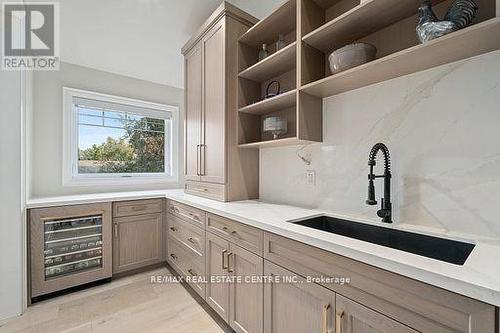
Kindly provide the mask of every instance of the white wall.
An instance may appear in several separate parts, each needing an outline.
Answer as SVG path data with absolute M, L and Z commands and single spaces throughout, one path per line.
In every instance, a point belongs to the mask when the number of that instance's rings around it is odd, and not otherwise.
M 140 0 L 80 0 L 78 1 L 60 1 L 61 22 L 61 60 L 70 63 L 171 86 L 183 88 L 183 58 L 180 52 L 182 46 L 220 4 L 222 0 Z M 237 6 L 260 18 L 273 10 L 286 0 L 229 0 Z M 35 0 L 42 2 L 46 0 Z
M 500 220 L 498 216 L 498 203 L 500 199 L 500 51 L 463 62 L 449 65 L 324 99 L 323 108 L 324 143 L 307 146 L 300 155 L 310 155 L 312 163 L 308 168 L 296 155 L 298 147 L 261 149 L 261 199 L 271 201 L 325 209 L 350 216 L 379 221 L 375 214 L 378 208 L 364 204 L 367 194 L 368 153 L 374 143 L 383 142 L 389 146 L 393 159 L 393 197 L 396 222 L 421 229 L 428 228 L 438 232 L 471 234 L 486 238 L 500 238 Z M 306 184 L 306 172 L 309 168 L 317 173 L 316 186 Z M 383 193 L 379 186 L 376 199 Z M 378 172 L 382 171 L 380 162 L 377 167 Z
M 233 4 L 239 8 L 259 19 L 263 19 L 275 10 L 280 6 L 288 0 L 251 0 L 253 1 L 245 0 L 229 0 L 229 2 Z
M 182 176 L 183 165 L 182 161 L 183 115 L 183 89 L 176 88 L 131 78 L 88 68 L 65 63 L 61 63 L 60 71 L 35 72 L 33 76 L 33 113 L 30 131 L 31 135 L 30 162 L 31 196 L 36 197 L 118 191 L 176 188 L 181 187 L 181 183 L 159 183 L 143 185 L 105 186 L 78 186 L 62 187 L 62 87 L 64 86 L 131 98 L 172 105 L 180 107 L 179 150 L 179 172 Z
M 23 244 L 24 224 L 23 213 L 25 200 L 24 183 L 24 158 L 23 153 L 24 137 L 24 125 L 22 83 L 22 72 L 9 72 L 0 70 L 0 320 L 20 314 L 23 308 L 23 292 L 24 288 L 23 271 L 24 242 Z M 3 30 L 0 34 L 0 44 L 2 44 Z

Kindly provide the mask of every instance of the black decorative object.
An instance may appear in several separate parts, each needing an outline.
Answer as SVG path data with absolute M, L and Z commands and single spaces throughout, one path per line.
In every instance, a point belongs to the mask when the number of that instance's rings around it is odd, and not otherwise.
M 266 90 L 265 99 L 274 97 L 280 94 L 281 93 L 280 88 L 280 84 L 278 81 L 274 80 L 267 85 Z M 270 88 L 271 88 L 274 83 L 276 85 L 276 89 L 275 92 L 270 92 Z
M 439 20 L 432 9 L 432 5 L 431 0 L 424 0 L 419 8 L 419 22 L 416 29 L 419 40 L 422 43 L 438 38 L 450 33 L 466 27 L 471 24 L 477 12 L 478 8 L 477 4 L 472 0 L 455 0 L 450 7 L 443 20 Z

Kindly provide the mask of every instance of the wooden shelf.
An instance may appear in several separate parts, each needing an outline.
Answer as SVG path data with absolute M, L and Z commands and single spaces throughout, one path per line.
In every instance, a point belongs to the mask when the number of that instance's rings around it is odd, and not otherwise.
M 303 145 L 313 143 L 315 143 L 311 141 L 301 140 L 295 137 L 291 137 L 293 138 L 287 138 L 272 140 L 256 142 L 243 144 L 238 145 L 239 148 L 264 148 L 291 145 L 289 146 L 296 145 Z
M 239 73 L 239 77 L 241 77 L 258 82 L 261 82 L 276 76 L 287 71 L 295 68 L 296 60 L 296 42 L 293 42 L 282 49 L 274 53 L 268 57 Z
M 302 40 L 309 45 L 325 53 L 361 38 L 405 18 L 417 13 L 418 8 L 422 1 L 420 0 L 367 0 L 336 18 L 328 22 L 304 36 Z M 443 0 L 437 0 L 436 3 Z
M 297 90 L 296 89 L 281 94 L 277 96 L 271 98 L 265 99 L 256 103 L 249 105 L 239 109 L 239 112 L 247 113 L 252 114 L 259 115 L 271 112 L 288 108 L 296 105 L 296 94 Z
M 479 55 L 500 49 L 500 18 L 493 18 L 429 42 L 412 47 L 368 63 L 302 86 L 300 90 L 308 94 L 320 97 L 327 97 L 406 75 Z
M 249 29 L 245 34 L 240 37 L 239 41 L 253 47 L 260 48 L 263 43 L 269 44 L 278 40 L 279 34 L 281 33 L 285 34 L 295 29 L 296 23 L 296 4 L 295 0 L 289 0 L 268 16 Z

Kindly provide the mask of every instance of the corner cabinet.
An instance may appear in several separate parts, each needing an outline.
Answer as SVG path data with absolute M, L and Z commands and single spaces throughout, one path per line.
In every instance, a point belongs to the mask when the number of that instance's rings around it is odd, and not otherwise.
M 224 2 L 203 25 L 200 30 L 182 49 L 185 59 L 185 103 L 186 107 L 185 128 L 185 192 L 221 201 L 228 201 L 258 198 L 258 152 L 238 149 L 236 136 L 237 130 L 237 39 L 255 23 L 256 19 L 228 3 Z

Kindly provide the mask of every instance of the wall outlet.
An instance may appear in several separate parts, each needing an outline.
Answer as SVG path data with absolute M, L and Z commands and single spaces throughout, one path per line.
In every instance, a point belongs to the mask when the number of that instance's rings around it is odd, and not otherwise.
M 307 184 L 312 185 L 316 185 L 316 174 L 314 170 L 307 170 L 306 174 Z

